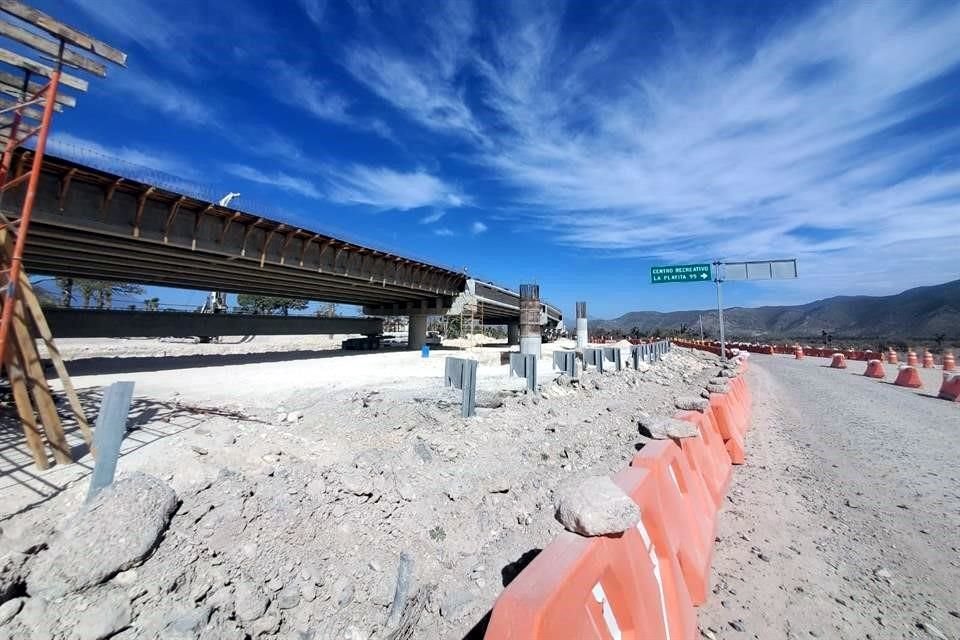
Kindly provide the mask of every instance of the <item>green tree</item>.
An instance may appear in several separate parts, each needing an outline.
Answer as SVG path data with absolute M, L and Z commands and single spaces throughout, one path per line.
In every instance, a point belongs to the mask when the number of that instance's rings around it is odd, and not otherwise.
M 130 297 L 142 295 L 145 291 L 144 287 L 138 284 L 99 280 L 87 279 L 57 278 L 57 283 L 60 289 L 60 300 L 61 306 L 70 307 L 73 303 L 75 295 L 79 295 L 83 308 L 90 308 L 94 302 L 99 309 L 108 309 L 112 307 L 113 298 L 125 296 Z
M 160 304 L 159 298 L 155 297 L 148 299 L 144 300 L 144 309 L 148 311 L 158 311 Z
M 238 294 L 237 301 L 243 312 L 257 314 L 266 314 L 268 315 L 277 313 L 284 316 L 288 315 L 290 310 L 303 310 L 307 308 L 309 304 L 308 300 L 273 296 L 265 296 L 250 294 Z
M 452 315 L 447 317 L 447 322 L 446 337 L 451 338 L 457 338 L 461 337 L 462 328 L 461 325 L 461 316 L 457 315 Z
M 60 291 L 60 306 L 68 308 L 72 306 L 74 281 L 72 278 L 56 277 L 55 281 Z
M 332 318 L 337 316 L 337 304 L 329 302 L 319 304 L 316 314 L 319 317 Z

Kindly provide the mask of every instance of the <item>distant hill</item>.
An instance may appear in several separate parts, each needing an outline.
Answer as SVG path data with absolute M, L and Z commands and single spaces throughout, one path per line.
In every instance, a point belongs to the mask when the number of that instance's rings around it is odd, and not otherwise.
M 960 279 L 944 284 L 910 289 L 892 296 L 838 296 L 795 306 L 768 306 L 753 308 L 736 307 L 724 310 L 726 333 L 732 338 L 750 339 L 799 338 L 817 338 L 825 330 L 837 338 L 916 338 L 931 339 L 940 334 L 945 334 L 948 341 L 960 340 Z M 635 326 L 645 335 L 660 329 L 664 334 L 674 332 L 684 323 L 693 335 L 699 333 L 698 317 L 703 315 L 704 331 L 714 336 L 718 334 L 716 309 L 667 312 L 633 311 L 611 320 L 591 320 L 591 330 L 618 330 L 628 334 Z

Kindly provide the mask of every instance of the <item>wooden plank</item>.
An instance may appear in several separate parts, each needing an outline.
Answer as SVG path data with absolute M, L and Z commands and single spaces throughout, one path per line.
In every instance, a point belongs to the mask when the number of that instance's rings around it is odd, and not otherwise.
M 19 89 L 15 89 L 4 84 L 0 83 L 0 93 L 15 99 L 9 103 L 12 104 L 19 103 L 21 99 L 21 92 Z M 54 110 L 57 112 L 62 112 L 63 108 L 59 102 L 54 104 Z
M 14 316 L 11 325 L 16 343 L 21 356 L 20 360 L 26 374 L 42 425 L 55 460 L 59 464 L 68 464 L 73 462 L 70 449 L 67 443 L 51 392 L 47 384 L 36 348 L 27 326 L 24 305 L 18 297 L 14 297 Z M 7 298 L 6 303 L 12 302 Z
M 49 468 L 49 462 L 36 420 L 33 407 L 27 387 L 26 378 L 20 363 L 19 352 L 15 344 L 11 342 L 5 352 L 4 360 L 16 410 L 22 425 L 28 446 L 36 466 L 42 470 Z
M 4 48 L 0 48 L 0 62 L 29 71 L 49 78 L 53 76 L 54 70 L 52 67 L 39 63 L 24 56 L 15 53 Z M 88 87 L 87 81 L 65 73 L 61 73 L 60 78 L 60 82 L 64 85 L 80 91 L 86 91 Z
M 17 0 L 0 0 L 0 10 L 18 18 L 45 31 L 50 34 L 63 39 L 78 47 L 119 65 L 126 65 L 126 54 L 103 42 L 58 21 L 43 12 L 28 6 Z
M 26 304 L 38 333 L 43 340 L 55 369 L 60 379 L 69 404 L 84 438 L 91 451 L 95 455 L 93 444 L 93 436 L 83 408 L 71 380 L 64 361 L 56 345 L 50 328 L 43 313 L 41 305 L 25 272 L 20 271 L 20 290 L 22 298 Z M 12 240 L 8 237 L 6 241 L 8 246 L 8 252 L 12 249 Z
M 20 110 L 22 118 L 38 121 L 42 120 L 42 111 L 33 107 L 25 107 Z M 15 111 L 8 111 L 0 114 L 0 122 L 5 124 L 11 122 Z M 14 106 L 17 104 L 15 101 L 0 97 L 0 108 L 5 108 Z
M 56 60 L 60 52 L 60 45 L 59 41 L 53 41 L 28 31 L 8 22 L 0 20 L 0 35 L 32 48 L 44 54 L 51 56 Z M 101 77 L 106 77 L 106 65 L 89 59 L 67 48 L 63 48 L 62 63 Z
M 100 454 L 96 461 L 88 489 L 86 500 L 88 502 L 113 481 L 121 446 L 126 430 L 126 424 L 129 413 L 134 383 L 128 381 L 112 383 L 104 392 L 96 423 L 96 445 Z
M 0 90 L 18 99 L 22 99 L 23 78 L 9 72 L 0 70 Z M 67 107 L 75 107 L 76 103 L 76 97 L 64 94 L 57 92 L 56 103 Z M 26 91 L 30 94 L 34 94 L 38 92 L 43 88 L 42 84 L 35 82 L 28 82 Z M 15 90 L 15 93 L 10 93 L 7 89 Z

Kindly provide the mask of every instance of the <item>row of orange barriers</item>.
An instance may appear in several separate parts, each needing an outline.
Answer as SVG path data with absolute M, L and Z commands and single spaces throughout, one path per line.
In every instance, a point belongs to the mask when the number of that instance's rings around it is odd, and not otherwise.
M 642 515 L 635 528 L 614 536 L 584 537 L 568 532 L 560 533 L 505 589 L 495 603 L 485 635 L 486 640 L 615 640 L 692 640 L 698 636 L 695 606 L 705 602 L 709 593 L 710 572 L 717 515 L 732 477 L 731 465 L 744 463 L 744 442 L 750 419 L 751 395 L 742 375 L 731 380 L 729 393 L 711 394 L 709 408 L 704 412 L 679 412 L 677 417 L 696 424 L 701 437 L 656 441 L 646 445 L 634 456 L 629 466 L 613 477 L 614 482 L 636 502 Z M 747 368 L 745 357 L 740 364 L 741 372 Z

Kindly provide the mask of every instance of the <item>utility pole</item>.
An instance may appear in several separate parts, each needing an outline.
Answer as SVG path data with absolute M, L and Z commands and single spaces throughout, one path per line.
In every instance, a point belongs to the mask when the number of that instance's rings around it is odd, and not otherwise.
M 699 322 L 700 334 L 700 339 L 702 343 L 704 340 L 704 335 L 702 319 L 702 314 L 698 315 Z

